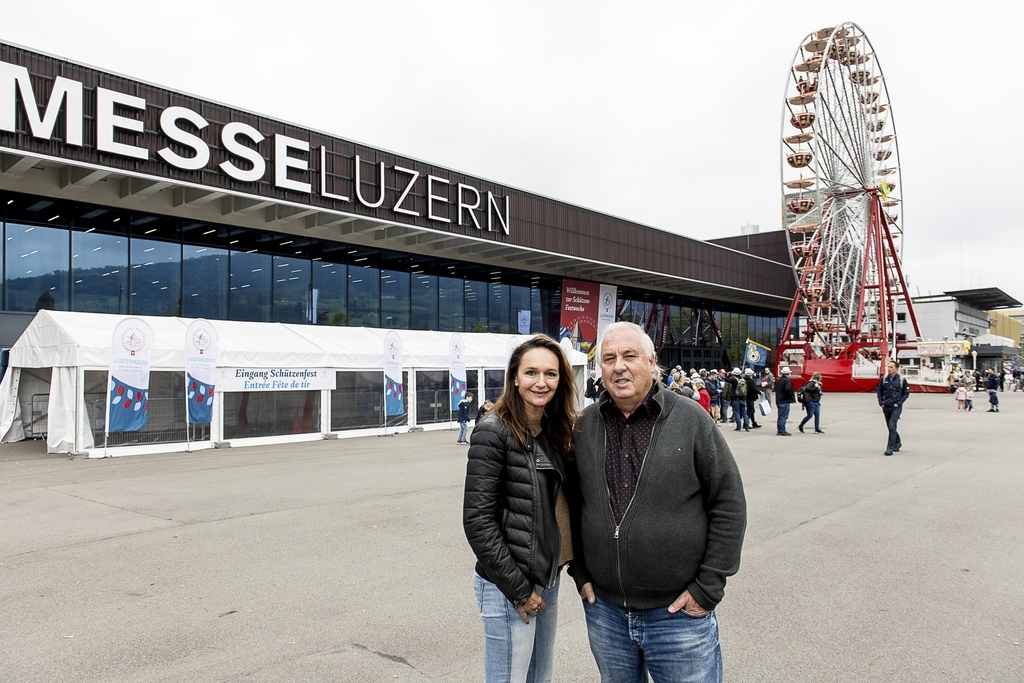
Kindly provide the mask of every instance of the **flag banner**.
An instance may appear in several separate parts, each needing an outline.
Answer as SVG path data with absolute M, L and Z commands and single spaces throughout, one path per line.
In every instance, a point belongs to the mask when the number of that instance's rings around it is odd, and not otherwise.
M 189 424 L 205 424 L 211 422 L 216 378 L 216 364 L 218 337 L 216 330 L 210 322 L 204 319 L 197 319 L 190 324 L 186 332 L 185 343 L 186 400 L 188 420 Z
M 465 360 L 465 349 L 462 337 L 458 334 L 452 334 L 450 338 L 449 349 L 450 377 L 450 409 L 454 411 L 461 400 L 465 397 L 468 388 L 467 381 L 467 374 Z
M 403 415 L 405 411 L 404 402 L 403 365 L 402 346 L 399 336 L 396 331 L 388 331 L 384 339 L 384 368 L 385 394 L 385 411 L 387 416 Z
M 617 287 L 613 285 L 600 285 L 598 316 L 596 339 L 600 339 L 605 327 L 609 324 L 615 321 L 617 302 Z M 593 361 L 593 354 L 588 354 L 588 359 Z
M 768 356 L 770 348 L 753 341 L 748 338 L 746 342 L 745 357 L 746 363 L 753 367 L 764 366 L 767 362 Z
M 521 334 L 530 335 L 532 320 L 532 311 L 528 309 L 519 309 L 517 315 L 517 331 Z
M 590 355 L 596 345 L 599 309 L 598 301 L 600 286 L 596 283 L 564 279 L 562 290 L 562 303 L 560 320 L 559 341 L 564 338 L 569 338 L 574 348 Z
M 116 326 L 113 334 L 111 362 L 109 372 L 110 396 L 107 413 L 108 417 L 107 432 L 123 432 L 144 430 L 148 420 L 148 399 L 150 368 L 154 338 L 153 332 L 147 323 L 137 318 L 126 318 Z

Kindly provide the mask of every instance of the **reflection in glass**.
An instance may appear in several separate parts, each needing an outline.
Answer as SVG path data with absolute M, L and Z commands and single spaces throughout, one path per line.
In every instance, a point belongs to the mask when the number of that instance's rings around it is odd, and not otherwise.
M 181 244 L 134 238 L 130 241 L 131 265 L 131 312 L 137 315 L 182 316 L 181 285 Z
M 313 304 L 315 312 L 315 325 L 325 325 L 344 326 L 348 324 L 347 307 L 347 267 L 343 264 L 316 261 L 312 262 Z
M 219 394 L 224 405 L 224 435 L 225 439 L 286 435 L 301 433 L 316 433 L 320 431 L 320 403 L 321 391 L 303 391 L 227 392 Z
M 480 333 L 488 331 L 488 304 L 487 300 L 488 288 L 486 283 L 466 280 L 464 285 L 465 299 L 465 330 L 469 332 Z
M 433 424 L 452 421 L 450 384 L 448 370 L 438 370 L 434 371 L 419 371 L 415 372 L 416 382 L 416 416 L 417 424 Z
M 438 306 L 439 324 L 437 329 L 441 331 L 460 332 L 464 330 L 464 284 L 462 278 L 446 277 L 438 277 Z
M 349 326 L 380 327 L 380 287 L 381 281 L 379 269 L 374 267 L 348 267 L 348 300 Z
M 271 322 L 272 258 L 267 254 L 232 251 L 230 255 L 229 312 L 231 320 L 259 322 Z
M 72 247 L 72 311 L 108 313 L 127 313 L 128 271 L 128 237 L 76 231 L 71 233 Z
M 5 309 L 11 311 L 68 310 L 69 235 L 67 230 L 8 223 L 6 227 L 5 243 L 6 269 L 6 294 Z
M 274 298 L 274 321 L 286 323 L 311 323 L 310 283 L 311 279 L 310 270 L 311 262 L 307 259 L 288 256 L 273 256 Z
M 410 315 L 410 273 L 393 270 L 381 270 L 380 296 L 382 327 L 390 329 L 410 329 L 409 321 Z
M 523 311 L 530 313 L 532 318 L 531 291 L 529 287 L 519 286 L 513 286 L 509 287 L 510 299 L 511 315 L 513 327 L 513 332 L 526 334 L 530 333 L 529 327 L 522 330 L 519 329 L 519 324 L 520 312 Z
M 484 371 L 485 385 L 485 389 L 484 396 L 485 400 L 496 401 L 501 395 L 504 389 L 504 380 L 505 370 L 491 370 L 489 369 Z
M 228 319 L 228 300 L 229 258 L 227 249 L 211 247 L 184 245 L 183 250 L 183 313 L 185 317 L 193 318 Z
M 414 273 L 411 278 L 411 306 L 412 310 L 411 329 L 422 330 L 438 330 L 438 280 L 437 276 L 420 273 Z
M 498 283 L 489 284 L 490 295 L 488 309 L 488 331 L 495 333 L 511 333 L 515 331 L 511 320 L 509 286 Z

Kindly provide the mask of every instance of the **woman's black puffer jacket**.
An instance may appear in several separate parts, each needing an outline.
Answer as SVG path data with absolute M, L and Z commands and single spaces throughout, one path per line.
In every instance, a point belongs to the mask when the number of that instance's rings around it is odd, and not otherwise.
M 467 539 L 479 562 L 479 569 L 518 607 L 530 598 L 535 584 L 547 586 L 552 581 L 558 552 L 558 543 L 552 548 L 538 548 L 537 537 L 557 539 L 559 534 L 554 512 L 554 504 L 561 483 L 565 481 L 565 464 L 553 449 L 542 448 L 541 443 L 527 435 L 526 452 L 520 451 L 509 429 L 492 412 L 477 424 L 471 438 L 464 497 L 464 528 Z M 541 476 L 554 475 L 558 483 L 551 492 L 539 485 L 538 467 L 556 470 Z M 536 524 L 544 524 L 545 528 L 538 530 Z

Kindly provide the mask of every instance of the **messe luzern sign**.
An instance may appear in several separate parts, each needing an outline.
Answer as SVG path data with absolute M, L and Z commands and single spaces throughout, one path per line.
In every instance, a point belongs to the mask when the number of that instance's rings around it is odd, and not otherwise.
M 0 43 L 0 146 L 5 150 L 55 158 L 220 191 L 299 204 L 387 221 L 468 234 L 479 231 L 509 235 L 511 218 L 509 191 L 496 184 L 248 112 L 31 51 Z

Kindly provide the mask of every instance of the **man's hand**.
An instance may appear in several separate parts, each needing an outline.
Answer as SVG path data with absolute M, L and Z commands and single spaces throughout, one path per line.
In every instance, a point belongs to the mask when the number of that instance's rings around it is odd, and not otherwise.
M 692 597 L 687 589 L 668 607 L 668 612 L 674 614 L 682 610 L 693 616 L 703 616 L 709 612 L 699 605 Z
M 586 599 L 589 604 L 594 604 L 596 600 L 596 597 L 594 592 L 592 583 L 589 582 L 584 584 L 580 590 L 580 594 L 581 598 Z
M 530 597 L 524 604 L 516 608 L 520 614 L 522 619 L 525 623 L 529 624 L 529 616 L 537 616 L 540 611 L 546 611 L 546 603 L 534 589 Z

